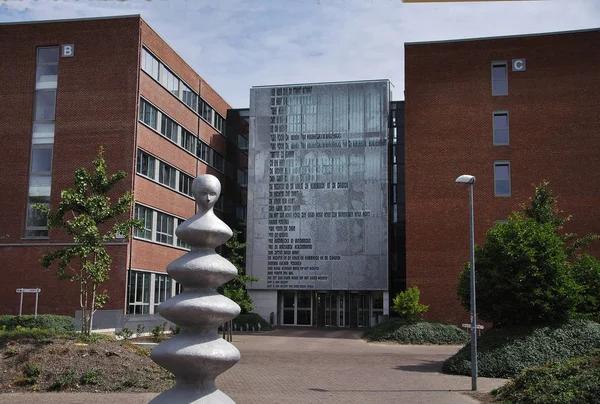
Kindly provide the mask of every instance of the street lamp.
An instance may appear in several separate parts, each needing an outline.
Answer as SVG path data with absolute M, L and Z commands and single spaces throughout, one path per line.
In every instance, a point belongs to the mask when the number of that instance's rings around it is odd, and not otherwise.
M 456 179 L 456 183 L 469 184 L 470 194 L 470 295 L 471 299 L 470 303 L 471 313 L 471 362 L 472 384 L 472 391 L 477 391 L 477 374 L 478 370 L 477 363 L 477 336 L 476 332 L 477 328 L 476 303 L 475 267 L 474 248 L 474 219 L 473 196 L 473 185 L 476 179 L 475 176 L 469 175 L 461 175 Z

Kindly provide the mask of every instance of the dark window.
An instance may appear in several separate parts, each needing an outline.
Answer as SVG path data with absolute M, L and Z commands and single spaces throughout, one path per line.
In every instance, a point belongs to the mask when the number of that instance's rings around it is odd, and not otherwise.
M 509 145 L 509 121 L 508 112 L 504 111 L 495 111 L 493 114 L 493 145 Z
M 492 96 L 508 95 L 508 69 L 506 60 L 501 62 L 492 62 Z
M 494 162 L 494 176 L 495 192 L 495 196 L 506 197 L 511 195 L 510 168 L 510 162 Z

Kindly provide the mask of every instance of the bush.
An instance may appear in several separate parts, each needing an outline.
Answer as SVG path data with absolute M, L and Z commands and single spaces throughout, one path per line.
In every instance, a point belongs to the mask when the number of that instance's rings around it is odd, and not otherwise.
M 80 384 L 85 385 L 85 384 L 90 385 L 95 385 L 99 383 L 100 381 L 102 371 L 98 369 L 93 369 L 85 372 L 81 375 L 80 380 Z
M 577 313 L 586 314 L 596 314 L 600 313 L 600 261 L 596 258 L 586 253 L 579 257 L 571 267 L 571 273 L 573 278 L 581 288 L 576 308 Z
M 436 323 L 420 322 L 408 322 L 398 319 L 390 319 L 379 324 L 363 333 L 363 337 L 369 341 L 384 341 L 395 342 L 405 344 L 437 344 L 441 345 L 448 344 L 463 344 L 469 341 L 469 336 L 467 332 L 455 326 Z
M 75 322 L 74 317 L 54 315 L 38 315 L 36 319 L 34 315 L 15 316 L 11 315 L 2 315 L 0 318 L 0 329 L 4 329 L 3 326 L 8 331 L 15 329 L 19 326 L 26 328 L 48 329 L 48 330 L 52 329 L 59 334 L 71 333 L 75 331 Z
M 508 378 L 518 375 L 525 367 L 540 366 L 549 362 L 562 362 L 581 355 L 585 355 L 600 347 L 600 324 L 587 320 L 572 320 L 561 326 L 496 328 L 486 331 L 478 340 L 478 375 L 484 377 Z M 456 354 L 444 362 L 442 372 L 447 373 L 465 375 L 471 375 L 471 348 L 468 344 Z
M 161 325 L 156 325 L 151 331 L 152 336 L 152 340 L 157 343 L 159 343 L 165 340 L 165 338 L 164 331 L 165 333 L 167 323 L 166 322 Z
M 49 386 L 48 390 L 53 391 L 59 391 L 71 386 L 75 384 L 76 379 L 75 378 L 75 371 L 70 369 L 63 373 Z
M 0 332 L 0 343 L 5 343 L 11 341 L 26 339 L 34 339 L 32 340 L 42 341 L 50 339 L 56 336 L 56 332 L 52 329 L 25 328 L 20 326 L 15 327 L 17 328 L 8 331 L 2 330 Z
M 574 404 L 587 403 L 600 403 L 600 352 L 596 350 L 594 354 L 577 358 L 561 363 L 552 363 L 543 366 L 526 369 L 517 377 L 504 386 L 492 391 L 493 395 L 509 404 L 515 403 L 537 403 L 541 404 L 550 403 L 570 403 Z
M 232 320 L 233 324 L 233 330 L 235 331 L 237 325 L 237 330 L 249 331 L 253 329 L 256 331 L 268 331 L 274 328 L 258 314 L 254 313 L 248 313 L 246 314 L 241 314 L 236 317 Z
M 131 338 L 133 334 L 133 331 L 132 331 L 126 327 L 125 327 L 120 331 L 115 333 L 115 336 L 125 340 L 127 340 Z
M 572 313 L 575 305 L 578 288 L 569 273 L 563 239 L 556 232 L 556 227 L 551 223 L 540 223 L 515 212 L 506 223 L 498 223 L 487 232 L 485 245 L 475 248 L 476 263 L 477 313 L 481 320 L 493 323 L 495 326 L 549 324 L 566 321 Z M 468 263 L 460 274 L 458 294 L 464 309 L 470 308 L 469 267 Z
M 393 300 L 392 310 L 400 315 L 404 319 L 411 321 L 413 321 L 420 317 L 423 313 L 427 312 L 429 306 L 421 304 L 419 304 L 420 292 L 417 286 L 413 286 L 405 291 L 398 293 Z
M 30 362 L 26 362 L 23 368 L 23 373 L 24 377 L 19 379 L 15 381 L 15 384 L 19 386 L 25 386 L 32 385 L 36 384 L 38 378 L 42 371 L 42 369 L 34 364 Z

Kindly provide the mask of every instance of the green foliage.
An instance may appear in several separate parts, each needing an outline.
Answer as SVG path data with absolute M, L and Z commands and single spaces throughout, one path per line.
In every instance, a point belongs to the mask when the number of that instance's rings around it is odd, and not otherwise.
M 401 319 L 393 318 L 376 325 L 363 333 L 363 338 L 369 341 L 381 341 L 420 345 L 427 344 L 435 344 L 440 345 L 455 344 L 460 345 L 469 341 L 469 334 L 463 330 L 453 325 L 448 325 L 436 323 L 422 322 L 409 322 Z
M 38 315 L 36 319 L 34 315 L 15 316 L 11 315 L 2 315 L 0 318 L 0 328 L 7 330 L 13 330 L 20 326 L 26 328 L 32 328 L 52 330 L 59 334 L 68 333 L 72 333 L 75 329 L 74 317 L 53 315 Z
M 498 389 L 491 391 L 493 395 L 507 404 L 528 403 L 536 404 L 557 403 L 573 404 L 594 403 L 600 402 L 600 351 L 596 351 L 592 354 L 580 357 L 561 363 L 550 363 L 543 366 L 526 369 L 517 377 Z
M 157 343 L 161 342 L 165 340 L 165 338 L 164 331 L 165 333 L 167 323 L 166 322 L 160 325 L 156 325 L 151 331 L 152 336 L 152 340 Z
M 45 341 L 51 339 L 58 334 L 52 329 L 27 328 L 18 326 L 14 329 L 10 330 L 0 330 L 0 343 L 5 343 L 11 341 L 16 341 L 24 339 L 30 339 L 38 341 Z
M 498 328 L 493 328 L 485 332 L 478 340 L 478 374 L 483 377 L 492 377 L 505 378 L 517 376 L 525 367 L 540 366 L 550 362 L 561 362 L 581 355 L 585 355 L 600 347 L 600 324 L 586 320 L 571 320 L 561 326 Z M 468 344 L 456 354 L 444 362 L 443 369 L 444 373 L 471 375 L 471 348 Z
M 247 324 L 250 330 L 254 329 L 256 331 L 268 331 L 274 328 L 258 314 L 254 313 L 247 313 L 245 314 L 240 314 L 232 320 L 234 331 L 237 327 L 238 330 L 245 329 Z M 258 327 L 260 323 L 260 328 Z
M 38 204 L 34 208 L 47 215 L 49 229 L 63 229 L 76 245 L 56 250 L 44 255 L 40 261 L 43 267 L 49 268 L 53 263 L 57 263 L 57 275 L 59 279 L 66 279 L 80 284 L 80 305 L 83 313 L 82 320 L 82 332 L 86 334 L 91 333 L 94 312 L 105 304 L 109 297 L 106 291 L 101 291 L 100 286 L 108 279 L 112 260 L 105 248 L 105 244 L 112 241 L 120 234 L 128 236 L 132 227 L 139 226 L 139 222 L 134 220 L 116 221 L 118 217 L 129 212 L 132 201 L 131 193 L 126 193 L 119 197 L 113 206 L 108 195 L 121 179 L 126 178 L 126 173 L 122 171 L 109 175 L 106 170 L 106 164 L 101 147 L 99 155 L 93 162 L 94 170 L 90 173 L 84 168 L 78 168 L 75 173 L 74 180 L 75 187 L 64 189 L 61 193 L 61 200 L 54 212 L 48 205 Z
M 53 391 L 60 391 L 75 384 L 76 380 L 75 371 L 71 369 L 68 369 L 60 375 L 57 378 L 49 387 L 48 390 Z
M 417 286 L 413 286 L 405 291 L 398 293 L 393 300 L 392 310 L 400 315 L 400 317 L 406 320 L 411 321 L 417 320 L 423 313 L 427 312 L 429 306 L 421 304 L 419 304 L 420 292 Z
M 125 327 L 114 335 L 122 339 L 127 340 L 131 338 L 133 334 L 133 332 L 129 329 L 126 327 Z
M 586 253 L 576 259 L 571 268 L 571 274 L 573 278 L 581 288 L 578 298 L 576 309 L 577 313 L 586 314 L 600 314 L 600 261 L 596 258 Z
M 41 373 L 42 369 L 34 364 L 30 362 L 26 362 L 23 368 L 23 378 L 17 379 L 15 382 L 16 385 L 21 386 L 27 386 L 36 384 L 37 380 Z
M 91 369 L 93 370 L 88 370 L 83 373 L 80 378 L 80 384 L 84 385 L 86 384 L 91 385 L 95 385 L 99 383 L 101 377 L 102 371 L 98 369 Z
M 138 323 L 137 325 L 136 332 L 136 336 L 141 336 L 145 331 L 145 325 L 141 323 Z
M 245 274 L 244 250 L 247 244 L 239 240 L 240 231 L 234 230 L 232 238 L 225 244 L 226 248 L 226 252 L 224 255 L 238 270 L 236 277 L 219 288 L 220 293 L 234 301 L 240 306 L 242 315 L 251 312 L 254 308 L 252 301 L 246 290 L 246 283 L 255 282 L 259 280 L 257 277 L 249 276 Z
M 76 335 L 76 338 L 78 342 L 89 344 L 93 344 L 103 340 L 113 341 L 116 339 L 113 337 L 108 335 L 96 333 L 86 334 L 81 333 Z
M 181 331 L 181 327 L 178 325 L 177 324 L 174 328 L 172 327 L 169 328 L 173 336 L 174 335 L 178 335 Z

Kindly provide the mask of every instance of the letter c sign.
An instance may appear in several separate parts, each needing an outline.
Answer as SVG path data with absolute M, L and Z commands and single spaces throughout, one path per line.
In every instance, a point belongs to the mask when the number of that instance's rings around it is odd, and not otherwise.
M 526 59 L 522 58 L 520 59 L 513 59 L 512 62 L 512 71 L 517 72 L 526 71 Z
M 63 44 L 61 47 L 61 57 L 73 57 L 74 55 L 74 44 Z

